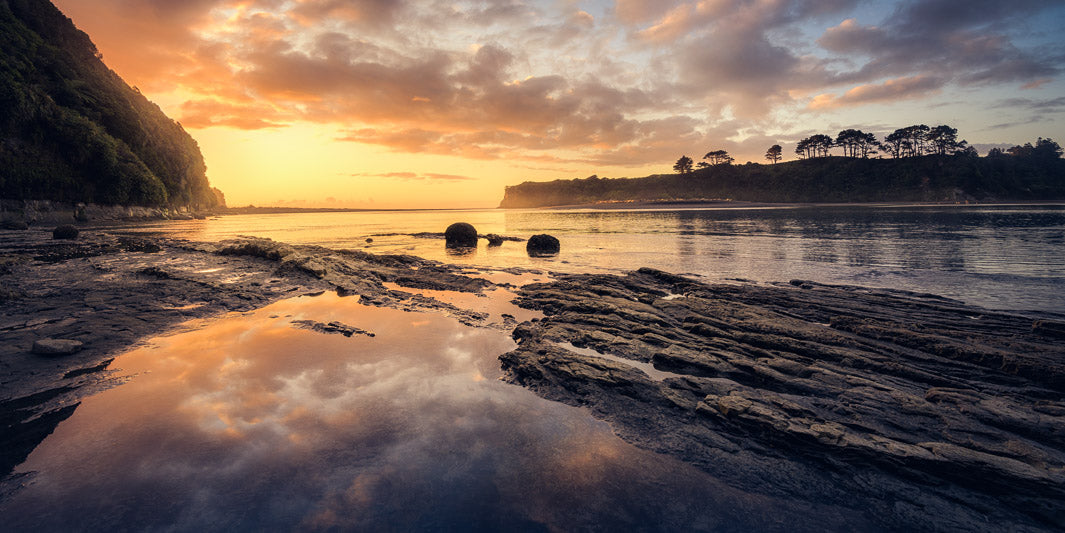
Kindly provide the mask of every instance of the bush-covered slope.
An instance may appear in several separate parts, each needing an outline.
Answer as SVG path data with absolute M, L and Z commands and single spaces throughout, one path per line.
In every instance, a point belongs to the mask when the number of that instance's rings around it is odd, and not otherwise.
M 826 157 L 775 164 L 720 165 L 685 174 L 656 175 L 643 178 L 555 180 L 551 182 L 527 182 L 506 188 L 501 206 L 510 208 L 567 205 L 598 202 L 717 199 L 763 202 L 854 202 L 996 200 L 1065 200 L 1065 160 L 1006 156 L 1002 157 L 930 156 L 896 159 L 870 159 Z
M 104 64 L 92 40 L 47 0 L 0 0 L 0 198 L 163 206 L 211 207 L 218 202 L 206 179 L 204 160 L 194 139 L 155 105 L 127 84 Z

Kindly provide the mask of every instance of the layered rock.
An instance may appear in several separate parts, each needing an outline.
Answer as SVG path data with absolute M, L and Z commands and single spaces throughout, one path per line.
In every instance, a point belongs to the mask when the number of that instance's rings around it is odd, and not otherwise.
M 928 295 L 796 282 L 792 285 L 705 284 L 645 268 L 628 276 L 562 275 L 553 283 L 527 285 L 520 290 L 520 305 L 545 312 L 545 320 L 520 324 L 513 333 L 520 347 L 500 357 L 508 379 L 551 399 L 588 407 L 630 442 L 686 460 L 742 489 L 859 509 L 889 529 L 983 530 L 987 529 L 1048 530 L 1065 526 L 1065 357 L 1051 316 L 1034 328 L 1030 317 L 997 313 Z M 652 363 L 654 372 L 640 370 L 639 363 Z

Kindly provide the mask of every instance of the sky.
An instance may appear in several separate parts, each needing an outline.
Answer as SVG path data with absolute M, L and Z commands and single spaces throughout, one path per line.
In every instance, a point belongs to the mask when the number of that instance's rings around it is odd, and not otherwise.
M 890 2 L 850 0 L 591 0 L 55 0 L 56 5 L 93 39 L 108 65 L 181 124 L 201 145 L 211 183 L 225 192 L 228 205 L 375 208 L 439 208 L 496 207 L 506 185 L 563 178 L 635 177 L 668 172 L 682 154 L 699 161 L 707 151 L 725 149 L 739 162 L 765 163 L 766 149 L 777 143 L 792 160 L 797 139 L 854 128 L 882 135 L 911 124 L 950 125 L 983 155 L 992 146 L 1010 146 L 1048 137 L 1065 143 L 1065 3 L 1058 0 L 935 0 Z

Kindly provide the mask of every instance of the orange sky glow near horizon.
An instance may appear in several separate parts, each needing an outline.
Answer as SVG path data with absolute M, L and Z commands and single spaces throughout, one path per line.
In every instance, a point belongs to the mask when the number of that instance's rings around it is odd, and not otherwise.
M 791 160 L 797 139 L 854 127 L 881 135 L 911 124 L 950 124 L 983 155 L 991 146 L 1011 146 L 1046 137 L 1065 142 L 1065 45 L 1057 28 L 1065 27 L 1065 6 L 1051 1 L 930 0 L 885 3 L 854 0 L 699 0 L 431 0 L 55 0 L 56 5 L 93 39 L 108 65 L 186 128 L 203 150 L 211 183 L 225 192 L 229 205 L 372 208 L 495 208 L 506 185 L 563 178 L 640 176 L 668 172 L 681 154 L 697 159 L 710 150 L 727 149 L 739 162 L 763 162 L 767 147 L 780 143 Z

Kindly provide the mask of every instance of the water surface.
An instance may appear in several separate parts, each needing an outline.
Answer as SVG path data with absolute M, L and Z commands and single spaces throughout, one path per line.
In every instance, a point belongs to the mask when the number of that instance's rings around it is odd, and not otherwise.
M 322 213 L 226 216 L 207 220 L 162 222 L 136 228 L 140 231 L 159 231 L 185 238 L 207 241 L 249 234 L 292 243 L 316 244 L 336 248 L 356 248 L 379 253 L 405 253 L 442 261 L 483 266 L 528 266 L 557 271 L 626 271 L 646 266 L 674 272 L 699 275 L 712 280 L 743 278 L 758 281 L 786 281 L 797 278 L 822 282 L 905 289 L 933 293 L 992 308 L 1065 312 L 1065 206 L 890 206 L 656 210 L 491 210 Z M 415 238 L 412 233 L 441 232 L 453 221 L 469 221 L 482 233 L 496 233 L 526 238 L 535 233 L 551 233 L 561 240 L 563 252 L 554 258 L 528 258 L 521 243 L 507 242 L 501 247 L 488 247 L 484 241 L 472 254 L 448 254 L 439 239 Z
M 120 356 L 113 365 L 129 382 L 87 399 L 16 470 L 30 474 L 24 487 L 0 503 L 1 529 L 15 531 L 175 530 L 180 531 L 344 530 L 367 531 L 572 531 L 576 530 L 647 531 L 843 531 L 864 523 L 857 513 L 740 492 L 688 465 L 626 444 L 584 410 L 544 400 L 523 388 L 501 382 L 497 356 L 514 346 L 504 328 L 464 326 L 446 315 L 361 306 L 356 299 L 326 295 L 283 301 L 254 312 L 191 325 L 198 329 L 152 340 L 150 345 Z M 330 335 L 292 327 L 293 320 L 338 321 L 373 332 L 375 337 Z M 498 319 L 502 312 L 519 312 L 495 295 L 472 302 Z

